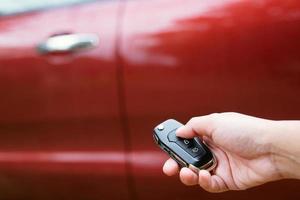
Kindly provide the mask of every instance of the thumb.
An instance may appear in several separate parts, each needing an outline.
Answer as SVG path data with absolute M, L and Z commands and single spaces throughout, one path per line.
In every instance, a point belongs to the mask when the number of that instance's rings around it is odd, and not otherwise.
M 209 114 L 211 115 L 207 115 L 198 117 L 194 117 L 189 120 L 185 125 L 177 129 L 176 134 L 178 137 L 187 138 L 192 138 L 198 136 L 206 136 L 211 138 L 213 130 L 214 130 L 214 124 L 215 116 L 219 114 Z

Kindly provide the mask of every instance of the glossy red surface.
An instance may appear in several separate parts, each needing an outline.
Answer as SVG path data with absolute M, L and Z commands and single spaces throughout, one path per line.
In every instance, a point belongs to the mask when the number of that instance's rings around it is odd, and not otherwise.
M 174 0 L 156 0 L 152 1 L 127 1 L 123 23 L 121 44 L 121 54 L 124 70 L 124 80 L 126 107 L 128 118 L 132 152 L 145 152 L 159 160 L 150 166 L 150 159 L 145 163 L 139 163 L 136 155 L 132 155 L 132 173 L 134 178 L 137 199 L 166 199 L 170 198 L 181 199 L 193 198 L 218 199 L 260 199 L 269 198 L 276 199 L 289 198 L 298 199 L 300 195 L 298 191 L 299 182 L 280 182 L 269 184 L 259 188 L 236 193 L 231 192 L 220 195 L 211 195 L 196 187 L 188 188 L 180 184 L 177 177 L 173 178 L 165 177 L 162 173 L 161 168 L 166 155 L 153 145 L 151 131 L 154 126 L 165 119 L 172 118 L 185 122 L 191 117 L 216 112 L 235 111 L 272 119 L 300 119 L 300 113 L 300 50 L 300 2 L 296 0 L 288 1 L 282 0 L 248 1 Z
M 185 199 L 189 198 L 222 199 L 281 199 L 286 198 L 299 199 L 299 181 L 282 181 L 240 192 L 230 192 L 223 194 L 210 194 L 196 187 L 185 187 L 179 182 L 178 177 L 167 177 L 162 174 L 161 167 L 167 156 L 156 147 L 152 139 L 152 128 L 163 120 L 173 117 L 185 123 L 190 117 L 214 112 L 235 111 L 273 119 L 299 119 L 300 71 L 300 2 L 296 0 L 264 0 L 260 1 L 240 0 L 160 0 L 144 1 L 127 0 L 122 2 L 109 0 L 0 18 L 0 199 L 142 199 Z M 100 39 L 99 47 L 85 52 L 56 55 L 42 55 L 37 53 L 36 46 L 50 36 L 61 33 L 97 33 Z
M 124 137 L 121 126 L 117 86 L 116 41 L 119 1 L 101 1 L 92 3 L 0 18 L 0 164 L 0 199 L 125 199 L 129 198 L 125 166 Z M 100 47 L 84 52 L 59 55 L 40 55 L 36 50 L 36 46 L 53 34 L 67 33 L 94 33 L 100 36 Z

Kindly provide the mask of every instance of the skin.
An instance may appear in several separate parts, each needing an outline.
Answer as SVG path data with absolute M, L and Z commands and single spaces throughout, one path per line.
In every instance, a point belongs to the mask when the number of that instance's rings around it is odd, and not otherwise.
M 192 118 L 186 125 L 179 128 L 176 133 L 178 137 L 187 138 L 199 137 L 203 139 L 210 148 L 217 158 L 218 164 L 216 168 L 211 172 L 205 170 L 201 170 L 197 173 L 187 168 L 179 168 L 178 164 L 172 159 L 167 160 L 163 166 L 163 170 L 166 175 L 171 176 L 178 174 L 182 183 L 189 186 L 198 185 L 207 191 L 212 192 L 222 192 L 230 190 L 242 190 L 263 184 L 267 182 L 273 181 L 285 178 L 293 178 L 300 179 L 300 121 L 276 121 L 263 119 L 249 116 L 237 113 L 221 113 Z

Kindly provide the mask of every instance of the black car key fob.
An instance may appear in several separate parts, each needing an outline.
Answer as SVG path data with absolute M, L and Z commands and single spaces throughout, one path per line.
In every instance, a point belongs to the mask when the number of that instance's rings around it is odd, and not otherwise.
M 173 119 L 169 119 L 155 127 L 153 136 L 155 141 L 161 149 L 170 155 L 170 157 L 174 159 L 179 165 L 183 167 L 187 167 L 195 171 L 201 169 L 212 170 L 216 165 L 216 160 L 214 155 L 206 145 L 197 137 L 189 139 L 180 138 L 176 136 L 176 130 L 184 125 Z

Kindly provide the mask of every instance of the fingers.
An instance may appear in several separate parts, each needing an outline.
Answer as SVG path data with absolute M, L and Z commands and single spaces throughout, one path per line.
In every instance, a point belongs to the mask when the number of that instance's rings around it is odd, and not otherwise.
M 179 171 L 179 167 L 177 163 L 177 162 L 170 158 L 165 162 L 165 163 L 163 167 L 163 171 L 166 175 L 171 176 L 176 175 Z
M 198 184 L 198 175 L 196 173 L 189 169 L 185 167 L 180 170 L 180 179 L 182 183 L 188 186 L 194 185 Z
M 216 193 L 227 191 L 228 189 L 226 185 L 223 180 L 219 177 L 215 175 L 211 175 L 207 170 L 200 170 L 198 174 L 188 168 L 184 167 L 180 170 L 180 172 L 179 176 L 182 183 L 188 186 L 196 185 L 198 184 L 205 190 L 209 192 Z M 176 175 L 179 171 L 179 167 L 177 163 L 172 159 L 170 157 L 165 163 L 163 167 L 163 171 L 166 175 L 171 176 Z
M 216 121 L 216 117 L 220 114 L 212 114 L 208 115 L 199 117 L 195 117 L 189 120 L 186 125 L 181 127 L 177 129 L 176 134 L 179 137 L 187 138 L 191 138 L 197 136 L 206 136 L 211 137 L 211 135 L 214 129 L 214 122 Z
M 205 190 L 209 192 L 216 193 L 227 191 L 228 189 L 226 185 L 222 179 L 218 176 L 214 175 L 212 175 L 206 170 L 200 170 L 198 174 L 188 168 L 185 167 L 180 170 L 180 179 L 182 183 L 188 186 L 196 185 L 198 184 Z
M 227 191 L 228 189 L 226 185 L 222 179 L 220 177 L 215 175 L 211 175 L 207 170 L 200 170 L 199 173 L 199 185 L 205 190 L 209 192 L 216 193 Z

